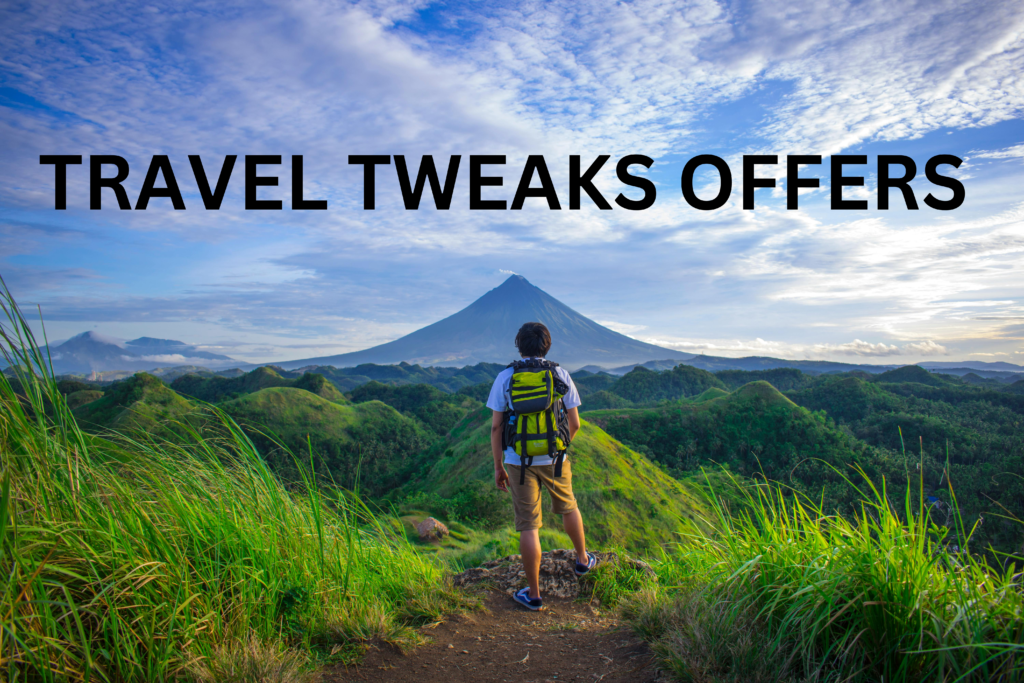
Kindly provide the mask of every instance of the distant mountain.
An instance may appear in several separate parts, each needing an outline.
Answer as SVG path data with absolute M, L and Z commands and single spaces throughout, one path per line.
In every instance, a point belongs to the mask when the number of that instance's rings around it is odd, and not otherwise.
M 125 342 L 89 330 L 49 349 L 55 373 L 60 374 L 87 374 L 109 371 L 130 371 L 151 370 L 158 367 L 187 366 L 201 366 L 209 368 L 222 368 L 247 364 L 238 362 L 227 356 L 211 353 L 179 341 L 158 339 L 147 337 Z
M 518 275 L 512 275 L 502 284 L 457 313 L 394 341 L 361 351 L 326 357 L 298 360 L 275 364 L 287 369 L 311 365 L 329 365 L 337 367 L 349 367 L 367 363 L 396 364 L 404 361 L 423 365 L 462 366 L 483 362 L 506 363 L 518 357 L 514 342 L 515 334 L 523 323 L 533 321 L 543 322 L 551 331 L 553 343 L 549 358 L 571 368 L 592 364 L 610 366 L 641 362 L 656 358 L 691 359 L 693 354 L 678 352 L 636 340 L 607 328 L 578 313 Z
M 768 357 L 750 357 L 732 358 L 701 355 L 694 355 L 683 361 L 685 365 L 709 371 L 736 370 L 755 371 L 782 368 L 794 368 L 812 374 L 839 372 L 862 371 L 875 374 L 901 367 L 896 365 L 851 364 L 831 361 L 811 360 L 791 360 Z M 620 367 L 604 368 L 590 365 L 583 369 L 593 372 L 602 371 L 617 375 L 625 375 L 639 365 L 647 369 L 658 371 L 670 369 L 680 362 L 669 359 L 629 364 Z
M 856 364 L 818 360 L 791 360 L 768 357 L 749 357 L 731 358 L 702 355 L 693 356 L 684 361 L 686 365 L 714 372 L 725 370 L 739 370 L 752 371 L 782 368 L 794 368 L 810 374 L 858 371 L 874 374 L 883 373 L 903 366 L 899 364 L 878 365 L 874 364 Z M 1010 383 L 1024 374 L 1024 367 L 1002 362 L 968 362 L 926 362 L 914 364 L 930 371 L 958 375 L 974 372 L 985 378 L 997 378 Z M 638 365 L 654 371 L 662 371 L 673 367 L 680 361 L 668 360 L 653 360 L 648 362 L 629 364 L 620 367 L 606 368 L 588 366 L 584 369 L 593 372 L 602 371 L 617 375 L 624 375 Z
M 944 370 L 966 368 L 977 371 L 997 371 L 1017 373 L 1024 373 L 1024 366 L 1003 362 L 965 361 L 958 361 L 954 362 L 926 362 L 918 363 L 920 366 L 930 370 Z
M 949 365 L 956 367 L 929 368 L 932 372 L 963 377 L 970 375 L 988 380 L 997 380 L 1002 383 L 1006 384 L 1010 384 L 1024 378 L 1024 369 L 1018 371 L 992 370 L 983 370 L 964 366 L 964 365 L 954 363 Z

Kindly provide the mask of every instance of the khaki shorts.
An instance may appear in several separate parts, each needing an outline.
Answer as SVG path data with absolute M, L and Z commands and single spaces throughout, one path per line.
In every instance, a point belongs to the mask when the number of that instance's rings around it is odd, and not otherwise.
M 566 459 L 563 464 L 561 477 L 554 478 L 554 465 L 532 466 L 526 468 L 525 484 L 519 485 L 521 466 L 505 464 L 508 472 L 515 514 L 515 527 L 518 532 L 542 528 L 541 485 L 548 489 L 552 502 L 552 513 L 562 516 L 578 508 L 572 489 L 570 464 Z

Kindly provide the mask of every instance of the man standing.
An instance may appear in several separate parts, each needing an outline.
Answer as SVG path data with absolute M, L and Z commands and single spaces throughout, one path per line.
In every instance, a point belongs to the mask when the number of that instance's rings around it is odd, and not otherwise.
M 552 512 L 562 516 L 564 529 L 574 544 L 577 558 L 575 570 L 578 577 L 584 575 L 596 565 L 596 558 L 586 552 L 583 521 L 572 490 L 571 469 L 563 448 L 552 454 L 553 446 L 545 454 L 526 457 L 525 443 L 519 446 L 519 453 L 505 436 L 510 424 L 530 416 L 515 415 L 515 402 L 513 398 L 513 377 L 518 368 L 510 366 L 496 377 L 486 404 L 492 411 L 491 443 L 497 487 L 504 492 L 511 489 L 515 514 L 515 528 L 520 534 L 520 551 L 528 585 L 513 596 L 516 601 L 531 610 L 541 610 L 542 604 L 539 588 L 539 573 L 541 558 L 539 530 L 542 525 L 541 486 L 546 487 L 552 500 Z M 567 441 L 550 439 L 551 444 L 568 445 L 580 427 L 578 408 L 582 403 L 568 371 L 544 360 L 551 346 L 550 331 L 540 322 L 528 322 L 521 327 L 515 339 L 515 344 L 525 362 L 520 364 L 524 370 L 550 370 L 557 386 L 562 389 L 560 404 L 554 410 L 564 410 L 563 421 L 567 423 Z M 540 424 L 553 434 L 555 426 L 542 420 Z M 520 425 L 521 439 L 526 440 L 524 428 Z M 538 437 L 529 443 L 537 443 Z

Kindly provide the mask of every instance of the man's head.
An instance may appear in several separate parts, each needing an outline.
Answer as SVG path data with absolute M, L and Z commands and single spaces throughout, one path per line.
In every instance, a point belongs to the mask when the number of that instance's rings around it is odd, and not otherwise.
M 544 357 L 551 348 L 551 336 L 546 326 L 538 322 L 528 322 L 521 327 L 515 339 L 515 345 L 523 357 Z

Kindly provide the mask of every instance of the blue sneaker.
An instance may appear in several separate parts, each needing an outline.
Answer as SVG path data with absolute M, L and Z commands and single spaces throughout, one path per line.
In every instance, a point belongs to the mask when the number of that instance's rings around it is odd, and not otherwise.
M 598 565 L 598 559 L 593 553 L 588 553 L 588 561 L 586 565 L 577 561 L 575 564 L 575 574 L 579 577 L 583 576 Z
M 529 588 L 527 587 L 521 589 L 513 594 L 513 598 L 516 602 L 533 611 L 541 610 L 543 604 L 541 598 L 535 598 L 531 599 L 529 596 Z

